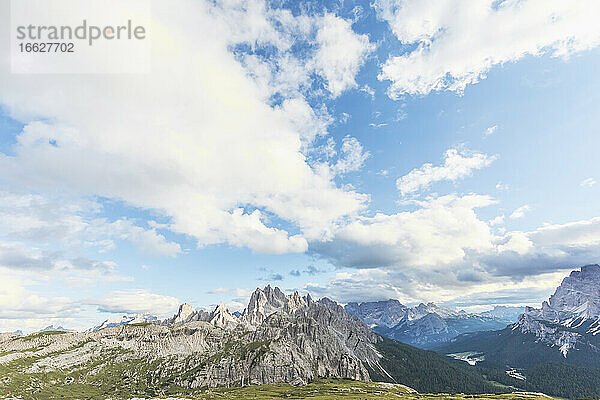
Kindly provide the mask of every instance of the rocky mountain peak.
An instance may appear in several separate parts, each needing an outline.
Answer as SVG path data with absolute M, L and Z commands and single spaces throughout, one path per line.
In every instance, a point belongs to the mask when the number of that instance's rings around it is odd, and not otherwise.
M 214 326 L 222 328 L 229 327 L 234 327 L 237 323 L 237 318 L 231 314 L 229 310 L 223 302 L 221 302 L 210 315 L 209 323 L 210 323 Z
M 600 265 L 595 264 L 582 267 L 579 271 L 572 271 L 569 276 L 563 279 L 561 284 L 547 302 L 543 302 L 541 309 L 527 309 L 528 314 L 550 321 L 558 321 L 570 319 L 588 319 L 600 317 Z
M 276 312 L 281 311 L 287 313 L 293 313 L 298 310 L 309 306 L 313 301 L 309 296 L 303 297 L 297 292 L 287 295 L 282 292 L 278 287 L 272 288 L 269 284 L 263 289 L 258 288 L 252 293 L 248 305 L 242 314 L 242 319 L 251 326 L 255 326 L 262 323 L 268 316 Z
M 600 278 L 600 265 L 598 264 L 591 264 L 582 267 L 580 272 L 574 271 L 570 274 L 573 275 L 580 275 L 593 276 L 597 278 Z
M 191 316 L 195 313 L 195 309 L 189 304 L 188 303 L 184 303 L 179 306 L 178 313 L 174 315 L 173 322 L 174 324 L 183 323 L 190 319 Z
M 576 347 L 577 343 L 587 334 L 595 335 L 599 332 L 600 322 L 600 265 L 586 265 L 577 270 L 573 271 L 565 278 L 548 301 L 544 301 L 540 308 L 527 307 L 525 313 L 519 317 L 519 321 L 515 324 L 513 328 L 525 333 L 533 333 L 540 341 L 559 348 L 565 359 L 570 350 Z

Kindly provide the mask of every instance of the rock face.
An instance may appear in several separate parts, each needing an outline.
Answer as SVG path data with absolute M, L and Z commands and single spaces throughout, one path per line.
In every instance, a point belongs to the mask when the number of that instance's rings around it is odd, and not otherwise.
M 235 327 L 238 323 L 238 318 L 232 315 L 225 305 L 221 302 L 209 316 L 209 323 L 214 326 L 222 328 Z
M 156 379 L 156 385 L 162 382 L 175 387 L 192 388 L 285 382 L 293 384 L 303 384 L 319 377 L 335 377 L 369 381 L 369 369 L 385 373 L 379 365 L 381 357 L 374 345 L 382 339 L 357 318 L 348 314 L 340 305 L 326 298 L 315 302 L 309 295 L 303 297 L 297 292 L 287 295 L 277 288 L 267 287 L 254 291 L 247 307 L 239 317 L 232 315 L 224 304 L 220 304 L 210 313 L 195 310 L 189 305 L 183 304 L 172 318 L 147 324 L 126 323 L 104 327 L 84 333 L 66 333 L 52 332 L 21 337 L 10 335 L 0 341 L 0 364 L 24 357 L 35 357 L 27 373 L 50 372 L 57 369 L 88 370 L 92 362 L 95 367 L 80 378 L 90 380 L 104 369 L 112 368 L 132 378 Z
M 493 316 L 455 311 L 445 307 L 440 307 L 433 303 L 422 303 L 415 307 L 408 307 L 395 300 L 359 303 L 349 303 L 344 307 L 348 313 L 355 315 L 371 327 L 376 332 L 393 339 L 422 348 L 428 348 L 446 342 L 463 333 L 469 332 L 500 329 L 515 321 Z
M 548 301 L 543 302 L 540 309 L 528 307 L 513 328 L 523 333 L 530 333 L 535 335 L 538 341 L 557 348 L 566 359 L 570 350 L 579 347 L 586 347 L 595 348 L 594 344 L 590 343 L 590 336 L 596 336 L 600 331 L 600 265 L 586 265 L 579 271 L 573 271 L 569 276 L 565 278 Z
M 408 307 L 400 303 L 398 300 L 390 299 L 391 300 L 383 301 L 358 303 L 354 302 L 348 303 L 345 307 L 347 312 L 358 317 L 364 322 L 371 327 L 379 326 L 394 327 L 401 319 L 407 315 L 408 311 Z

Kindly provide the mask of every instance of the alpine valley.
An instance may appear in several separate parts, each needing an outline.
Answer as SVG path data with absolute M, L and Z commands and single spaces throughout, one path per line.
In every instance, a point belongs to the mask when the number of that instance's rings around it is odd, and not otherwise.
M 600 313 L 600 265 L 589 265 L 570 273 L 562 282 L 551 297 L 538 308 L 528 307 L 515 323 L 501 330 L 488 332 L 466 333 L 437 348 L 439 352 L 449 355 L 475 365 L 474 369 L 491 379 L 512 386 L 528 390 L 541 391 L 548 394 L 569 398 L 600 397 Z
M 147 315 L 109 320 L 85 332 L 77 333 L 62 328 L 48 329 L 26 336 L 15 333 L 0 334 L 0 398 L 43 399 L 121 399 L 184 396 L 188 398 L 337 398 L 341 399 L 400 398 L 420 399 L 435 397 L 418 393 L 480 394 L 474 398 L 542 398 L 536 394 L 516 394 L 512 392 L 540 392 L 564 398 L 600 397 L 600 360 L 598 336 L 600 329 L 600 265 L 591 265 L 571 273 L 541 309 L 528 308 L 514 321 L 517 309 L 502 307 L 480 314 L 458 312 L 429 303 L 407 308 L 396 300 L 368 303 L 349 303 L 344 307 L 327 298 L 317 300 L 297 292 L 286 294 L 275 286 L 255 290 L 243 312 L 232 314 L 222 302 L 209 313 L 183 303 L 171 318 L 160 320 Z M 435 347 L 437 352 L 411 346 Z

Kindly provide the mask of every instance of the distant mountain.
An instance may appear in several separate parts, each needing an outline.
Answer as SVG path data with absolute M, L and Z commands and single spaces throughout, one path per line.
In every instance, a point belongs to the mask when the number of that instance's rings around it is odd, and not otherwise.
M 491 332 L 474 333 L 463 335 L 440 347 L 437 351 L 477 364 L 478 368 L 486 370 L 488 374 L 497 374 L 495 380 L 530 390 L 538 390 L 550 394 L 567 397 L 600 396 L 600 313 L 600 265 L 587 265 L 567 276 L 547 302 L 543 302 L 540 309 L 528 307 L 516 323 L 502 330 Z M 514 371 L 519 377 L 515 378 Z
M 120 317 L 105 320 L 100 324 L 94 327 L 89 329 L 88 331 L 97 331 L 104 328 L 114 327 L 122 325 L 144 323 L 156 323 L 160 321 L 157 317 L 150 315 L 144 314 L 142 315 L 124 315 Z
M 37 332 L 74 332 L 74 330 L 63 328 L 65 327 L 59 326 L 55 327 L 54 325 L 50 325 Z
M 358 317 L 376 332 L 386 337 L 415 346 L 427 349 L 448 341 L 463 333 L 470 332 L 500 329 L 517 320 L 509 318 L 515 310 L 494 309 L 498 316 L 494 315 L 494 310 L 490 311 L 488 315 L 467 313 L 463 311 L 457 312 L 448 308 L 438 306 L 434 303 L 422 304 L 411 308 L 402 304 L 397 300 L 389 300 L 385 301 L 356 303 L 348 303 L 345 307 L 347 312 Z
M 520 307 L 498 306 L 493 306 L 495 307 L 491 310 L 479 313 L 483 316 L 489 317 L 505 321 L 507 324 L 516 322 L 519 316 L 525 312 L 525 307 Z
M 185 303 L 171 319 L 140 324 L 132 323 L 128 317 L 104 323 L 104 327 L 83 333 L 50 332 L 23 338 L 9 334 L 0 337 L 0 367 L 5 385 L 0 385 L 0 396 L 19 397 L 27 387 L 35 385 L 37 398 L 56 398 L 67 392 L 81 398 L 120 398 L 192 395 L 202 388 L 221 386 L 245 386 L 249 384 L 287 383 L 301 385 L 325 377 L 383 381 L 407 385 L 423 392 L 470 393 L 496 392 L 505 390 L 471 369 L 468 365 L 430 351 L 425 351 L 382 337 L 374 332 L 358 318 L 347 313 L 345 309 L 330 299 L 313 300 L 310 295 L 302 296 L 297 292 L 286 294 L 279 289 L 268 286 L 254 292 L 242 314 L 235 317 L 222 302 L 211 312 L 197 311 Z

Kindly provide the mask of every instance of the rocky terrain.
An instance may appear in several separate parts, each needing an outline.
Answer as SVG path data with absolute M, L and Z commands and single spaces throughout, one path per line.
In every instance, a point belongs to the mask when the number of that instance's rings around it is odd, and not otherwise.
M 501 329 L 516 321 L 516 316 L 525 309 L 514 307 L 497 308 L 486 313 L 478 314 L 467 313 L 463 311 L 457 312 L 449 308 L 437 306 L 433 303 L 424 304 L 422 303 L 415 307 L 408 307 L 395 300 L 390 299 L 386 301 L 358 303 L 348 303 L 345 307 L 347 312 L 357 316 L 367 324 L 376 332 L 390 338 L 422 348 L 430 348 L 450 340 L 463 333 Z
M 170 320 L 119 324 L 113 326 L 109 323 L 85 333 L 46 331 L 23 337 L 15 334 L 5 334 L 0 337 L 0 366 L 24 360 L 22 374 L 51 374 L 57 371 L 73 371 L 72 380 L 81 383 L 91 382 L 104 371 L 115 370 L 133 380 L 144 379 L 157 386 L 164 386 L 166 380 L 171 386 L 186 389 L 223 386 L 239 386 L 285 382 L 295 385 L 305 384 L 318 377 L 331 377 L 370 380 L 368 369 L 381 369 L 378 364 L 381 355 L 374 349 L 379 337 L 359 320 L 347 314 L 341 306 L 327 298 L 315 302 L 308 296 L 303 297 L 296 293 L 286 295 L 278 289 L 268 286 L 254 292 L 247 307 L 240 317 L 233 316 L 222 303 L 210 313 L 195 310 L 185 303 Z

